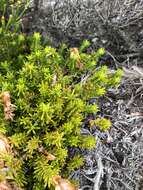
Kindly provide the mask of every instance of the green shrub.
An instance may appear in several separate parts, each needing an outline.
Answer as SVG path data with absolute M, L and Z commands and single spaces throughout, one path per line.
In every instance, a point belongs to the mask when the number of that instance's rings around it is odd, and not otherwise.
M 112 125 L 110 121 L 104 118 L 99 118 L 95 120 L 95 124 L 101 129 L 99 130 L 105 131 L 110 129 L 111 125 Z
M 67 175 L 68 173 L 81 166 L 84 162 L 82 157 L 75 155 L 73 159 L 68 158 L 69 154 L 69 148 L 94 148 L 96 143 L 96 137 L 81 135 L 80 130 L 83 122 L 89 113 L 95 113 L 99 110 L 97 104 L 91 105 L 87 103 L 90 98 L 97 97 L 104 95 L 109 87 L 114 87 L 120 82 L 121 71 L 119 70 L 111 74 L 106 66 L 99 67 L 98 69 L 96 65 L 99 59 L 104 53 L 104 49 L 100 49 L 96 52 L 88 54 L 83 51 L 89 46 L 89 42 L 84 41 L 79 50 L 76 48 L 68 49 L 64 43 L 59 49 L 55 49 L 49 46 L 43 46 L 41 40 L 40 34 L 36 33 L 30 37 L 25 36 L 2 28 L 0 28 L 0 49 L 2 50 L 0 54 L 0 90 L 1 94 L 0 115 L 0 134 L 4 137 L 8 137 L 11 151 L 2 152 L 0 155 L 0 161 L 4 162 L 7 169 L 0 173 L 1 179 L 9 179 L 24 189 L 43 190 L 47 188 L 52 188 L 52 177 L 59 175 Z M 109 121 L 104 120 L 100 121 L 96 120 L 103 130 L 110 128 Z
M 2 94 L 6 91 L 10 92 L 12 104 L 16 106 L 13 119 L 8 121 L 4 119 L 3 104 L 1 104 L 0 111 L 0 129 L 1 133 L 9 137 L 15 155 L 10 154 L 7 162 L 3 157 L 11 173 L 11 177 L 18 185 L 26 187 L 26 184 L 34 184 L 33 189 L 40 184 L 40 189 L 44 189 L 48 186 L 51 186 L 52 177 L 62 173 L 62 170 L 66 171 L 79 167 L 84 162 L 80 161 L 76 162 L 77 158 L 70 160 L 68 166 L 68 150 L 70 147 L 91 148 L 95 147 L 96 137 L 88 136 L 82 136 L 80 133 L 81 124 L 89 113 L 95 113 L 99 110 L 97 105 L 88 105 L 87 100 L 93 97 L 97 97 L 102 95 L 105 93 L 109 86 L 114 86 L 116 83 L 116 75 L 120 73 L 120 71 L 116 71 L 111 77 L 106 66 L 96 69 L 96 63 L 100 56 L 99 52 L 91 53 L 92 54 L 80 53 L 79 55 L 82 66 L 81 70 L 77 66 L 77 60 L 70 57 L 70 54 L 68 48 L 61 53 L 61 49 L 57 50 L 48 46 L 43 48 L 40 42 L 40 35 L 35 33 L 32 38 L 29 54 L 23 54 L 21 65 L 16 66 L 18 64 L 14 61 L 19 59 L 16 57 L 11 61 L 1 61 L 0 64 L 1 73 L 0 80 L 0 90 Z M 108 128 L 108 121 L 105 120 L 101 121 L 96 121 L 103 129 Z M 46 158 L 48 154 L 54 155 L 55 159 L 51 161 Z M 23 39 L 20 43 L 25 44 L 24 39 L 21 35 L 17 38 Z M 19 167 L 15 167 L 15 163 L 18 163 Z

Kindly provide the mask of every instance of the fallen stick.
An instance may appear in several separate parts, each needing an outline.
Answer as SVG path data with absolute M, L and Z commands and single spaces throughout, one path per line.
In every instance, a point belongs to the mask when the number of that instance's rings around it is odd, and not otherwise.
M 103 166 L 101 158 L 99 157 L 97 164 L 98 166 L 98 170 L 96 175 L 94 179 L 95 183 L 94 184 L 93 190 L 99 190 L 100 188 L 100 180 L 103 175 Z

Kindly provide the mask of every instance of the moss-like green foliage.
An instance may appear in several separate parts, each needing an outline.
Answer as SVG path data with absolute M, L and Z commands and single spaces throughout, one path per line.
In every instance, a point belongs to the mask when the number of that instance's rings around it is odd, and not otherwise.
M 105 131 L 109 130 L 112 124 L 111 124 L 110 120 L 108 120 L 104 118 L 99 118 L 95 120 L 95 124 L 103 131 Z
M 0 160 L 4 161 L 7 168 L 6 172 L 1 172 L 0 176 L 2 179 L 7 176 L 23 189 L 43 190 L 47 188 L 52 188 L 52 177 L 58 175 L 63 175 L 62 170 L 66 174 L 79 167 L 84 163 L 83 158 L 79 155 L 70 160 L 68 157 L 68 150 L 75 147 L 82 148 L 94 148 L 96 143 L 96 137 L 88 136 L 81 135 L 80 130 L 83 122 L 89 113 L 95 113 L 99 110 L 97 104 L 91 105 L 87 103 L 90 98 L 97 97 L 105 94 L 108 88 L 117 85 L 120 80 L 121 72 L 119 69 L 114 73 L 108 72 L 108 68 L 104 66 L 97 68 L 96 65 L 99 59 L 104 53 L 104 49 L 100 49 L 96 52 L 88 54 L 83 52 L 89 45 L 89 41 L 84 41 L 79 50 L 76 48 L 69 49 L 63 44 L 59 49 L 55 49 L 49 46 L 43 46 L 41 40 L 41 35 L 35 32 L 33 36 L 29 37 L 2 29 L 3 25 L 0 29 L 0 93 L 2 94 L 7 90 L 11 96 L 11 103 L 15 105 L 15 109 L 13 119 L 6 120 L 4 115 L 3 102 L 0 103 L 0 134 L 9 137 L 10 145 L 12 149 L 12 153 L 8 153 L 0 154 Z M 95 122 L 103 130 L 110 128 L 110 122 L 104 119 Z

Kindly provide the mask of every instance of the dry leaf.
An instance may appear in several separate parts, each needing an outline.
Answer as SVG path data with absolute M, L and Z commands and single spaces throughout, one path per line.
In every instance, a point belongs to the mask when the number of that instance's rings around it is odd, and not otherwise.
M 54 155 L 46 151 L 42 145 L 41 147 L 39 147 L 38 151 L 46 156 L 49 161 L 55 160 L 56 158 Z
M 71 48 L 70 51 L 70 58 L 80 59 L 80 57 L 79 53 L 78 48 Z
M 56 159 L 57 158 L 53 155 L 49 153 L 47 153 L 47 159 L 51 161 Z
M 3 181 L 1 182 L 0 183 L 0 190 L 12 190 L 11 186 L 6 182 L 8 181 Z
M 0 138 L 0 152 L 8 152 L 10 148 L 8 139 L 5 137 L 1 135 Z
M 77 69 L 78 67 L 81 71 L 83 69 L 83 65 L 80 60 L 79 58 L 77 61 Z
M 23 190 L 21 188 L 17 187 L 14 185 L 14 186 L 10 184 L 5 180 L 3 181 L 1 181 L 0 184 L 0 190 Z
M 78 48 L 71 48 L 70 53 L 70 58 L 75 59 L 77 61 L 76 64 L 77 68 L 81 69 L 79 70 L 83 69 L 83 64 L 81 62 L 79 53 Z
M 55 187 L 55 190 L 77 190 L 77 188 L 72 184 L 71 184 L 69 180 L 65 179 L 64 179 L 60 176 L 54 176 L 53 179 L 53 183 Z
M 14 116 L 13 112 L 15 109 L 15 107 L 12 103 L 11 105 L 10 94 L 8 91 L 5 91 L 4 93 L 3 91 L 2 98 L 4 110 L 5 119 L 8 120 L 13 120 L 13 116 Z
M 10 147 L 9 142 L 7 138 L 1 135 L 0 138 L 0 154 L 9 152 L 10 151 Z M 0 168 L 4 168 L 5 166 L 4 161 L 2 160 L 0 160 Z

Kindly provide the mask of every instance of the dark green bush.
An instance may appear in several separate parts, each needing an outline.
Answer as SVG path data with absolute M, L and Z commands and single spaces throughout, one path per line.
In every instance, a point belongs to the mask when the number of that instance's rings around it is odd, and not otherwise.
M 25 189 L 42 190 L 47 188 L 52 188 L 52 178 L 58 175 L 67 176 L 70 172 L 79 167 L 84 163 L 83 159 L 79 154 L 70 159 L 68 149 L 76 147 L 81 148 L 94 148 L 96 143 L 96 137 L 81 135 L 80 130 L 83 122 L 89 113 L 96 113 L 99 107 L 95 104 L 91 105 L 87 103 L 90 98 L 97 97 L 104 95 L 109 87 L 115 87 L 120 81 L 121 73 L 120 69 L 111 74 L 106 66 L 98 67 L 96 65 L 99 59 L 104 53 L 104 49 L 100 49 L 96 52 L 88 54 L 83 51 L 90 45 L 88 41 L 84 41 L 79 50 L 76 48 L 69 49 L 63 43 L 59 49 L 55 49 L 49 46 L 43 46 L 39 32 L 30 37 L 3 29 L 1 25 L 0 32 L 0 86 L 1 97 L 0 112 L 0 130 L 1 138 L 8 138 L 11 151 L 0 152 L 0 160 L 6 164 L 0 168 L 3 169 L 4 166 L 8 169 L 0 173 L 1 180 L 8 179 L 20 187 Z M 110 122 L 102 119 L 98 118 L 96 122 L 103 131 L 110 127 Z

